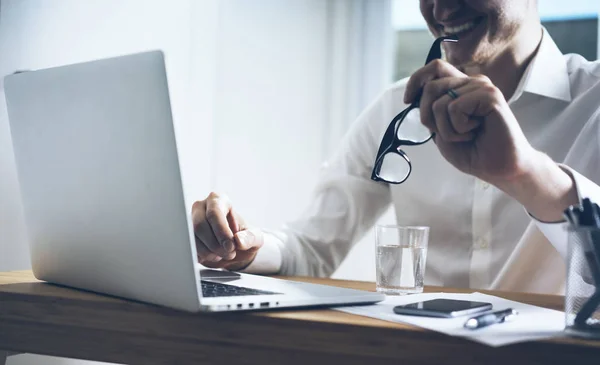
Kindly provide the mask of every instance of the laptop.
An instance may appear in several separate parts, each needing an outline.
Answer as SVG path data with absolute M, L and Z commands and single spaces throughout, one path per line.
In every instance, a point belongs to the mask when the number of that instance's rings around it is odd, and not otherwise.
M 230 311 L 290 307 L 351 305 L 375 303 L 384 299 L 383 294 L 285 280 L 249 274 L 205 269 L 198 265 L 190 212 L 186 208 L 172 118 L 164 56 L 160 50 L 47 69 L 14 74 L 5 77 L 5 92 L 11 133 L 34 275 L 43 281 L 187 311 Z

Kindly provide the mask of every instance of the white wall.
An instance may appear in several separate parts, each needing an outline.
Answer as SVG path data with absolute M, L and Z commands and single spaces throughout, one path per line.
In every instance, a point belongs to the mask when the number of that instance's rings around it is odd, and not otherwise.
M 175 124 L 188 202 L 208 190 L 209 182 L 202 179 L 201 171 L 209 170 L 212 110 L 211 88 L 198 88 L 197 85 L 209 85 L 214 82 L 214 39 L 216 20 L 216 1 L 193 2 L 189 0 L 170 1 L 118 0 L 63 0 L 59 1 L 25 0 L 3 0 L 0 15 L 0 75 L 5 75 L 17 69 L 35 69 L 159 48 L 165 50 Z M 28 251 L 25 240 L 21 207 L 19 203 L 12 149 L 4 110 L 1 110 L 0 143 L 0 270 L 29 269 Z M 40 363 L 53 364 L 79 363 L 78 361 L 36 357 L 32 355 L 20 355 L 8 360 L 9 365 Z M 201 54 L 192 50 L 192 41 L 203 48 Z M 192 109 L 188 101 L 192 99 L 196 99 Z M 196 25 L 192 28 L 192 16 Z M 192 70 L 192 61 L 197 68 Z
M 173 2 L 132 0 L 126 1 L 111 0 L 79 1 L 74 0 L 50 1 L 9 1 L 2 2 L 0 41 L 2 48 L 0 64 L 0 73 L 4 75 L 19 69 L 35 69 L 158 48 L 165 50 L 176 131 L 182 159 L 184 179 L 191 199 L 208 189 L 208 182 L 203 183 L 199 173 L 201 165 L 207 170 L 211 151 L 209 143 L 200 143 L 192 136 L 211 134 L 210 123 L 206 123 L 207 133 L 202 130 L 202 123 L 191 123 L 188 101 L 201 90 L 192 89 L 191 68 L 191 42 L 194 35 L 190 30 L 192 12 L 199 16 L 198 21 L 203 21 L 202 14 L 207 17 L 211 12 L 200 12 L 187 0 Z M 8 126 L 4 118 L 0 128 L 2 187 L 0 191 L 2 199 L 0 241 L 2 270 L 28 267 L 26 248 L 23 244 L 23 231 L 20 207 L 17 198 L 16 181 Z M 206 102 L 206 107 L 193 110 L 198 121 L 206 115 L 211 118 L 212 103 Z M 194 85 L 201 84 L 206 74 L 195 72 Z M 203 60 L 196 56 L 193 60 L 200 65 Z M 214 58 L 214 53 L 212 57 L 205 56 L 209 65 Z M 204 161 L 194 156 L 205 156 Z
M 340 54 L 331 57 L 339 62 L 345 53 L 353 56 L 350 61 L 346 61 L 346 71 L 343 76 L 333 80 L 330 86 L 333 96 L 331 105 L 333 109 L 328 122 L 332 125 L 329 142 L 330 152 L 334 149 L 350 124 L 362 109 L 381 93 L 384 88 L 392 82 L 394 55 L 391 0 L 371 1 L 341 0 L 335 2 L 334 22 L 345 24 L 347 29 L 341 31 L 333 41 L 333 45 L 346 42 L 346 49 L 337 50 Z M 375 281 L 375 249 L 374 230 L 370 229 L 365 235 L 351 250 L 346 258 L 332 276 L 333 278 L 369 281 Z M 394 210 L 390 207 L 377 224 L 387 224 L 395 222 Z M 340 103 L 335 102 L 343 91 L 347 93 Z M 338 19 L 342 13 L 350 13 L 344 18 Z
M 377 95 L 391 78 L 391 9 L 389 1 L 337 0 L 310 0 L 296 1 L 264 0 L 257 1 L 228 0 L 219 2 L 218 52 L 215 133 L 213 158 L 214 188 L 230 196 L 234 205 L 250 224 L 268 228 L 279 228 L 287 221 L 295 218 L 306 206 L 316 179 L 319 166 L 333 151 L 347 129 L 361 109 Z M 333 277 L 363 280 L 375 280 L 374 234 L 370 232 L 353 250 Z M 386 222 L 393 218 L 388 212 Z
M 219 3 L 218 60 L 213 176 L 215 190 L 227 193 L 234 205 L 247 221 L 258 226 L 277 228 L 285 221 L 294 217 L 304 206 L 319 165 L 323 157 L 323 135 L 327 129 L 325 104 L 326 26 L 326 2 L 318 0 L 293 1 L 267 0 L 256 1 L 230 0 Z
M 385 73 L 391 59 L 386 60 L 385 39 L 381 35 L 389 2 L 360 0 L 305 0 L 299 1 L 247 0 L 59 0 L 2 0 L 0 15 L 0 76 L 22 69 L 35 69 L 158 48 L 165 50 L 177 137 L 188 204 L 214 189 L 228 193 L 239 211 L 253 224 L 276 229 L 302 211 L 310 195 L 319 165 L 330 153 L 356 114 L 386 83 Z M 0 271 L 30 268 L 9 132 L 4 110 L 0 109 Z M 371 234 L 353 252 L 335 277 L 374 279 L 374 259 L 372 238 Z M 20 355 L 9 360 L 8 365 L 38 363 L 70 364 L 78 361 Z M 364 31 L 370 24 L 379 29 L 367 36 Z M 366 64 L 371 72 L 363 73 Z M 0 105 L 5 108 L 2 94 Z M 349 87 L 360 91 L 349 92 Z

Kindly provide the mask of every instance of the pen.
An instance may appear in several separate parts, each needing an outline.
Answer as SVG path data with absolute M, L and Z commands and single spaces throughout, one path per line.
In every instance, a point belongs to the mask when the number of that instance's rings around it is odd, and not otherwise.
M 510 308 L 508 309 L 502 310 L 483 314 L 470 318 L 465 322 L 464 327 L 471 329 L 476 329 L 488 326 L 497 323 L 501 323 L 509 321 L 513 319 L 518 313 L 515 309 Z

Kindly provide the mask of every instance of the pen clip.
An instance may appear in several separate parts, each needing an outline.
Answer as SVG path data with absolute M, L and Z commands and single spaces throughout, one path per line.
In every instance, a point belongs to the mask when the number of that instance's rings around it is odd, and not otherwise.
M 508 322 L 514 319 L 518 313 L 515 309 L 510 308 L 508 309 L 492 312 L 485 313 L 470 318 L 464 323 L 464 327 L 473 330 L 489 326 L 494 324 Z
M 516 310 L 513 309 L 502 318 L 502 322 L 509 322 L 515 319 L 518 313 Z

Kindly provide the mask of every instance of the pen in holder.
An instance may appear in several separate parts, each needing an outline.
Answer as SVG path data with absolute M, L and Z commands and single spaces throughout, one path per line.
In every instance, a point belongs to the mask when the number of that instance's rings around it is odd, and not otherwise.
M 585 199 L 581 207 L 570 207 L 565 211 L 565 215 L 569 221 L 568 235 L 567 280 L 565 297 L 566 333 L 573 336 L 591 339 L 600 339 L 600 212 L 597 205 L 590 202 L 589 199 Z

